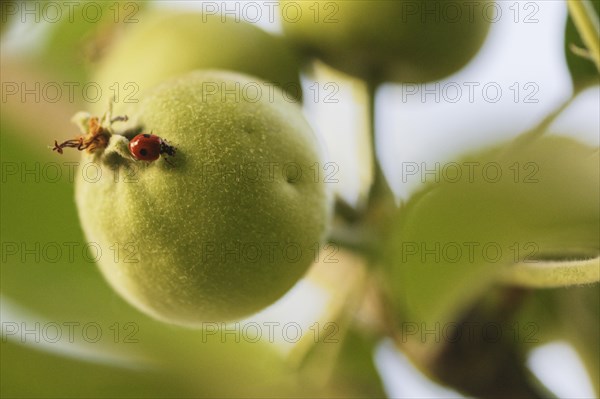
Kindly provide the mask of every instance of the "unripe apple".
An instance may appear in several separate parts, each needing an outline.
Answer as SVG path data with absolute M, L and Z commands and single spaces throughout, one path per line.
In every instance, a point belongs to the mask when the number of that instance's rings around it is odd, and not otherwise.
M 327 0 L 299 2 L 287 0 L 280 0 L 284 33 L 308 53 L 320 57 L 326 62 L 343 71 L 371 81 L 424 82 L 442 78 L 459 70 L 476 54 L 486 37 L 490 24 L 486 9 L 492 2 L 488 0 L 476 3 L 465 0 L 456 1 L 428 0 L 408 1 L 404 0 L 352 1 L 331 1 Z
M 282 87 L 288 93 L 290 98 L 301 100 L 301 91 L 299 79 L 299 61 L 296 55 L 282 38 L 272 35 L 249 23 L 228 18 L 224 22 L 219 15 L 207 15 L 195 12 L 184 12 L 168 10 L 150 10 L 137 16 L 138 22 L 116 40 L 98 66 L 95 80 L 105 93 L 119 94 L 118 102 L 134 102 L 143 96 L 145 90 L 169 78 L 198 69 L 220 69 L 234 71 L 258 77 L 267 82 Z M 95 111 L 101 111 L 107 103 L 98 103 Z
M 149 92 L 140 102 L 121 109 L 129 118 L 128 123 L 114 122 L 114 134 L 105 150 L 84 155 L 83 166 L 92 161 L 99 169 L 99 180 L 80 178 L 76 186 L 76 200 L 83 229 L 88 239 L 103 248 L 122 248 L 119 256 L 105 256 L 99 262 L 100 270 L 114 289 L 135 306 L 156 318 L 181 325 L 198 326 L 205 321 L 230 320 L 246 316 L 271 304 L 292 287 L 312 263 L 328 224 L 329 204 L 323 179 L 313 173 L 320 163 L 320 154 L 315 137 L 297 104 L 287 101 L 283 92 L 277 88 L 272 98 L 266 91 L 258 98 L 248 96 L 243 87 L 265 83 L 245 75 L 220 71 L 195 71 L 165 82 Z M 150 162 L 132 159 L 128 149 L 129 139 L 142 132 L 158 135 L 176 149 L 176 155 Z

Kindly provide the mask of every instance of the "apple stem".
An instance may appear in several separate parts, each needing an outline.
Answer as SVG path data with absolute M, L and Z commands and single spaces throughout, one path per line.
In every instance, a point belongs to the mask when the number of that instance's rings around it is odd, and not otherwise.
M 378 244 L 386 235 L 386 233 L 390 227 L 390 219 L 394 213 L 398 210 L 396 203 L 394 194 L 386 178 L 377 153 L 376 138 L 376 93 L 378 85 L 373 82 L 367 82 L 369 107 L 371 154 L 373 178 L 368 195 L 366 208 L 361 216 L 361 227 L 369 232 L 369 234 L 374 234 L 374 241 Z M 380 251 L 377 250 L 369 256 L 375 261 Z
M 373 179 L 368 198 L 368 208 L 379 203 L 383 199 L 387 197 L 393 197 L 393 193 L 387 181 L 377 153 L 376 138 L 376 97 L 377 85 L 369 82 L 367 85 L 368 90 L 369 112 L 371 145 L 371 157 L 373 165 Z
M 370 147 L 373 177 L 364 209 L 355 209 L 338 198 L 336 202 L 336 216 L 343 220 L 343 226 L 333 227 L 329 239 L 332 243 L 361 254 L 370 261 L 373 266 L 377 264 L 381 251 L 381 247 L 387 231 L 390 227 L 391 216 L 398 210 L 393 192 L 385 176 L 377 154 L 375 121 L 376 111 L 376 96 L 377 85 L 375 81 L 367 82 L 370 135 Z

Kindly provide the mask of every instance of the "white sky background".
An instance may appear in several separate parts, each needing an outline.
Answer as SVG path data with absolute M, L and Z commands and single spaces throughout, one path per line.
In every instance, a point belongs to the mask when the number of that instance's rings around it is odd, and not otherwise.
M 438 83 L 439 102 L 432 93 L 421 97 L 424 88 L 433 89 L 436 83 L 418 87 L 388 83 L 381 87 L 377 96 L 377 148 L 386 173 L 398 197 L 405 200 L 419 187 L 420 175 L 402 181 L 402 162 L 425 162 L 433 168 L 434 163 L 451 161 L 463 152 L 514 137 L 537 124 L 542 118 L 570 97 L 572 90 L 563 50 L 564 31 L 567 11 L 565 1 L 498 1 L 502 14 L 492 26 L 489 36 L 480 53 L 462 70 Z M 356 203 L 365 189 L 365 167 L 358 158 L 365 152 L 364 140 L 352 126 L 364 129 L 365 121 L 351 95 L 356 81 L 340 86 L 339 104 L 307 104 L 304 111 L 328 144 L 328 160 L 338 164 L 340 183 L 335 185 L 335 191 L 350 203 Z M 390 397 L 457 397 L 456 393 L 434 385 L 412 368 L 404 356 L 396 352 L 389 343 L 383 343 L 376 352 L 376 359 Z M 564 345 L 553 345 L 531 357 L 530 367 L 545 381 L 561 378 L 561 390 L 555 392 L 564 398 L 590 396 L 589 383 L 581 371 L 573 374 L 572 370 L 582 370 L 577 356 Z M 576 137 L 592 145 L 600 145 L 600 91 L 595 87 L 584 92 L 552 127 L 554 132 Z M 275 319 L 279 314 L 293 314 L 295 319 L 315 319 L 314 310 L 322 304 L 306 307 L 306 299 L 312 290 L 299 284 L 284 300 L 272 307 L 272 314 L 258 316 Z M 282 28 L 276 17 L 273 21 L 262 6 L 260 21 L 251 21 L 269 32 L 280 33 Z M 201 10 L 208 3 L 221 5 L 226 2 L 184 1 L 156 5 Z M 4 35 L 3 51 L 12 48 L 6 39 L 12 38 L 14 47 L 21 48 L 30 36 L 17 34 L 19 29 L 13 29 L 15 35 Z M 502 91 L 497 102 L 486 101 L 495 96 L 498 86 Z M 264 5 L 262 1 L 242 1 L 239 10 L 246 3 Z M 467 83 L 475 86 L 471 100 Z M 463 90 L 457 100 L 456 86 Z M 485 94 L 482 88 L 487 84 L 490 88 Z M 578 378 L 588 382 L 575 383 Z M 416 89 L 416 95 L 406 94 Z

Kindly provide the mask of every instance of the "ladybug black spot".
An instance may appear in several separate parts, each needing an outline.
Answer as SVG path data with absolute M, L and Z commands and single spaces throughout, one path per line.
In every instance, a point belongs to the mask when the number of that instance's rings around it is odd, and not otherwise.
M 143 137 L 148 138 L 152 137 L 151 136 L 150 134 L 143 134 Z
M 140 149 L 140 153 L 142 156 L 146 156 L 148 153 L 149 152 L 145 149 L 144 148 Z

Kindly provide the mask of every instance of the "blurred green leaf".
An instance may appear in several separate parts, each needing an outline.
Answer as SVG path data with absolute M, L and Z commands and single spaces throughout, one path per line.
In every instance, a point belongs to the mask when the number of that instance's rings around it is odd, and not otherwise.
M 353 397 L 378 398 L 386 397 L 382 382 L 374 363 L 374 349 L 377 342 L 374 338 L 366 335 L 355 328 L 350 328 L 343 340 L 342 347 L 336 361 L 336 366 L 329 383 L 330 395 L 334 395 L 346 398 Z
M 364 304 L 366 293 L 370 282 L 365 259 L 349 251 L 341 250 L 336 255 L 337 263 L 331 263 L 326 260 L 315 263 L 306 279 L 325 290 L 332 296 L 326 302 L 324 312 L 297 344 L 292 348 L 289 357 L 290 363 L 297 367 L 300 378 L 304 381 L 310 381 L 310 385 L 318 389 L 321 397 L 384 397 L 383 385 L 373 362 L 374 349 L 380 337 L 363 330 L 356 322 L 362 317 L 357 315 Z
M 315 343 L 304 359 L 300 369 L 301 377 L 314 385 L 318 385 L 321 395 L 328 397 L 340 397 L 344 398 L 355 397 L 373 398 L 385 397 L 382 383 L 374 363 L 374 349 L 377 342 L 376 337 L 371 336 L 360 330 L 355 326 L 348 326 L 342 321 L 341 327 L 337 323 L 327 323 L 322 330 L 319 341 Z
M 7 117 L 1 120 L 2 193 L 1 210 L 3 224 L 0 228 L 3 248 L 2 267 L 2 294 L 17 300 L 22 306 L 34 309 L 49 318 L 58 316 L 96 318 L 90 310 L 111 307 L 111 301 L 114 308 L 123 307 L 124 303 L 116 301 L 94 266 L 94 249 L 85 242 L 79 224 L 73 197 L 72 179 L 68 173 L 74 173 L 76 163 L 64 161 L 59 155 L 47 148 L 47 142 L 27 143 L 16 127 L 10 125 Z M 87 297 L 85 302 L 73 301 L 70 295 Z M 102 256 L 110 256 L 110 249 L 104 248 Z M 71 255 L 69 247 L 73 248 Z
M 575 91 L 577 92 L 591 85 L 598 85 L 600 76 L 597 68 L 592 60 L 574 52 L 571 46 L 575 46 L 580 49 L 586 49 L 586 48 L 570 14 L 569 14 L 567 22 L 565 34 L 565 50 L 567 63 L 574 86 Z M 597 17 L 600 11 L 600 1 L 594 0 L 589 3 L 592 3 Z
M 506 268 L 515 263 L 554 260 L 585 259 L 597 256 L 600 247 L 598 149 L 589 147 L 571 139 L 553 136 L 544 136 L 533 141 L 517 140 L 480 153 L 467 156 L 438 176 L 439 182 L 430 184 L 421 192 L 412 198 L 399 213 L 386 256 L 389 264 L 389 281 L 393 298 L 403 320 L 431 325 L 453 320 L 458 313 L 486 292 Z M 463 174 L 457 180 L 456 165 L 462 165 Z M 472 165 L 472 174 L 468 173 L 465 165 Z
M 0 34 L 3 34 L 6 28 L 10 24 L 10 20 L 12 19 L 10 15 L 6 13 L 6 6 L 0 8 Z
M 167 376 L 159 370 L 121 368 L 112 366 L 82 361 L 30 348 L 26 346 L 3 340 L 1 346 L 2 374 L 2 382 L 0 390 L 2 397 L 25 398 L 110 397 L 189 397 L 195 394 L 191 386 L 181 383 L 171 376 Z
M 560 339 L 562 327 L 561 322 L 561 312 L 560 299 L 557 293 L 565 291 L 572 291 L 574 288 L 570 288 L 535 290 L 531 290 L 528 296 L 521 305 L 516 315 L 513 329 L 515 340 L 519 345 L 523 352 L 528 352 L 539 345 L 543 345 L 555 340 Z
M 32 51 L 29 61 L 34 65 L 43 65 L 44 72 L 49 76 L 69 82 L 89 83 L 92 66 L 102 56 L 105 49 L 115 38 L 117 32 L 125 26 L 132 26 L 138 23 L 140 11 L 149 3 L 139 1 L 117 2 L 98 2 L 86 0 L 78 3 L 56 3 L 52 6 L 48 6 L 42 1 L 29 2 L 28 9 L 34 11 L 26 21 L 34 21 L 34 16 L 40 20 L 34 24 L 36 29 L 44 29 L 43 39 L 39 41 L 40 46 Z M 76 94 L 82 90 L 75 90 Z M 25 7 L 22 3 L 19 7 Z

